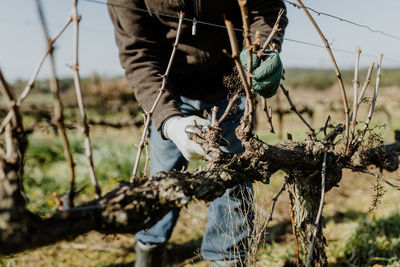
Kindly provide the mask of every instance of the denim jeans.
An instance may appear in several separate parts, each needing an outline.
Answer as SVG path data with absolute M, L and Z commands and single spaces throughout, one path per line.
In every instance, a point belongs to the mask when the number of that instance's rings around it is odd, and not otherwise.
M 232 260 L 240 258 L 244 258 L 247 250 L 247 239 L 252 230 L 252 226 L 254 215 L 252 207 L 253 198 L 252 183 L 238 185 L 233 188 L 227 190 L 224 195 L 216 199 L 210 204 L 208 212 L 206 228 L 202 241 L 201 252 L 204 259 L 209 261 Z M 187 162 L 173 142 L 169 140 L 163 140 L 152 124 L 150 136 L 151 161 L 150 170 L 150 174 L 153 175 L 162 171 L 168 171 L 174 169 L 180 170 L 187 166 Z M 179 215 L 179 210 L 173 210 L 166 215 L 150 229 L 141 231 L 136 234 L 136 239 L 144 244 L 162 244 L 167 242 L 170 237 Z M 226 152 L 237 153 L 243 152 L 243 148 L 240 141 L 236 137 L 234 131 L 239 124 L 240 119 L 243 114 L 245 103 L 244 97 L 238 100 L 238 108 L 230 114 L 222 124 L 223 136 L 229 141 L 230 146 L 220 148 Z M 209 104 L 181 97 L 182 102 L 181 109 L 183 115 L 192 115 L 197 112 L 207 109 L 209 111 L 214 105 L 219 107 L 218 118 L 222 115 L 228 102 L 226 99 L 213 104 Z

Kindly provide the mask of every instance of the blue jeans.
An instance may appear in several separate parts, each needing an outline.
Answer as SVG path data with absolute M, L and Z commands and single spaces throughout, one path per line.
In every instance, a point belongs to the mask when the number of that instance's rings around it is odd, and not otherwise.
M 203 236 L 201 251 L 203 258 L 210 261 L 231 260 L 245 257 L 248 245 L 247 239 L 252 230 L 252 226 L 254 215 L 252 207 L 253 197 L 252 184 L 250 183 L 236 186 L 226 191 L 224 195 L 216 199 L 210 204 L 207 217 L 207 223 L 205 232 Z M 168 171 L 174 169 L 180 170 L 187 167 L 187 162 L 173 142 L 169 140 L 163 140 L 152 124 L 150 136 L 151 161 L 150 174 L 153 175 L 162 171 Z M 166 215 L 150 229 L 141 231 L 136 234 L 136 239 L 144 244 L 163 244 L 167 242 L 170 237 L 179 215 L 179 210 L 173 210 Z M 239 106 L 237 110 L 231 113 L 222 124 L 223 136 L 229 141 L 230 145 L 221 149 L 226 152 L 239 153 L 244 150 L 240 142 L 236 137 L 234 130 L 240 124 L 240 119 L 243 114 L 245 103 L 244 97 L 238 100 Z M 197 111 L 201 111 L 205 109 L 209 111 L 214 106 L 219 106 L 219 112 L 217 119 L 222 115 L 228 102 L 226 99 L 213 104 L 209 104 L 181 97 L 182 102 L 181 109 L 183 115 L 192 115 Z

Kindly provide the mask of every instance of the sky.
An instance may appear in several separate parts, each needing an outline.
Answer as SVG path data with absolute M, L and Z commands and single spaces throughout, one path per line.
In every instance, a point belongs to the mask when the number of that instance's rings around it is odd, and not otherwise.
M 379 33 L 374 33 L 364 28 L 312 13 L 331 46 L 334 50 L 334 54 L 340 68 L 353 68 L 355 61 L 355 47 L 360 46 L 362 51 L 360 62 L 360 67 L 367 67 L 372 61 L 376 61 L 380 53 L 384 53 L 383 62 L 383 68 L 389 68 L 400 67 L 400 17 L 398 13 L 400 9 L 400 0 L 303 0 L 304 4 L 318 11 L 327 13 L 368 26 L 376 30 L 381 30 L 398 38 L 391 38 Z M 10 81 L 14 81 L 18 79 L 29 79 L 46 48 L 43 34 L 39 21 L 34 0 L 0 0 L 0 67 L 6 78 Z M 80 25 L 80 50 L 79 60 L 81 77 L 89 76 L 95 73 L 101 75 L 112 76 L 125 74 L 120 66 L 111 23 L 105 5 L 91 2 L 84 0 L 79 0 L 78 11 L 82 18 Z M 333 69 L 329 56 L 325 48 L 302 44 L 295 41 L 312 43 L 319 46 L 323 46 L 323 42 L 302 10 L 287 4 L 289 24 L 286 30 L 281 57 L 285 67 L 325 68 Z M 67 20 L 71 12 L 72 0 L 41 0 L 49 27 L 51 36 L 55 35 Z M 56 43 L 55 57 L 57 64 L 57 74 L 61 77 L 72 76 L 72 71 L 70 67 L 73 63 L 73 34 L 71 26 L 60 38 Z M 39 76 L 40 80 L 49 76 L 49 62 L 46 62 Z

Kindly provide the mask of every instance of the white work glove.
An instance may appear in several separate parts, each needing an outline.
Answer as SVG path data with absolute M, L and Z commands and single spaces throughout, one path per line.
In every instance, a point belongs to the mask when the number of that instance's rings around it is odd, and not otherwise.
M 202 158 L 205 154 L 205 153 L 201 145 L 190 139 L 185 131 L 185 127 L 190 125 L 194 127 L 194 120 L 201 129 L 203 125 L 204 126 L 210 126 L 210 121 L 194 115 L 188 117 L 174 116 L 170 118 L 164 123 L 163 128 L 163 132 L 164 136 L 174 142 L 183 155 L 188 161 Z

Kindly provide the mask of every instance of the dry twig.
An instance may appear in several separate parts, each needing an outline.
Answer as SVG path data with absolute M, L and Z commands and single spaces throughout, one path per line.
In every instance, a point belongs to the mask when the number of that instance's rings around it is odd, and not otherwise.
M 217 123 L 217 115 L 219 108 L 216 106 L 214 106 L 211 110 L 211 127 L 216 127 Z
M 394 184 L 389 181 L 379 174 L 377 173 L 375 173 L 364 168 L 352 166 L 350 165 L 345 165 L 344 168 L 351 169 L 351 170 L 364 173 L 369 174 L 376 177 L 378 179 L 384 182 L 395 189 L 400 191 L 400 186 Z
M 297 114 L 298 116 L 309 129 L 313 136 L 315 136 L 315 131 L 305 119 L 297 109 L 293 103 L 293 102 L 290 97 L 289 92 L 282 83 L 280 86 L 280 87 L 282 91 L 286 97 L 290 105 L 290 110 L 291 110 Z
M 321 173 L 321 198 L 319 207 L 318 212 L 316 218 L 314 232 L 313 230 L 312 242 L 310 248 L 307 263 L 307 265 L 305 266 L 309 267 L 313 258 L 315 241 L 316 241 L 316 236 L 320 226 L 320 220 L 322 212 L 323 207 L 325 202 L 325 189 L 326 169 L 327 153 L 325 150 L 323 157 L 323 163 Z
M 85 138 L 84 141 L 86 156 L 88 161 L 88 165 L 90 177 L 92 183 L 94 187 L 96 196 L 99 197 L 101 196 L 101 190 L 95 172 L 93 160 L 93 156 L 88 123 L 85 108 L 85 106 L 82 95 L 81 84 L 79 71 L 78 54 L 79 30 L 79 23 L 81 18 L 78 14 L 77 8 L 78 0 L 74 0 L 73 5 L 71 18 L 74 22 L 74 43 L 73 47 L 74 53 L 74 63 L 72 67 L 74 74 L 74 82 L 77 99 L 78 104 L 80 112 L 83 133 Z
M 147 173 L 148 165 L 149 167 L 150 158 L 150 154 L 148 146 L 149 136 L 148 134 L 145 141 L 145 153 L 146 157 L 145 160 L 145 164 L 142 171 L 142 176 L 145 177 L 146 177 Z
M 12 90 L 5 79 L 1 70 L 0 71 L 0 83 L 2 86 L 3 87 L 0 86 L 0 91 L 3 95 L 4 96 L 8 106 L 8 109 L 11 111 L 8 113 L 12 114 L 12 118 L 15 118 L 18 113 L 17 106 L 13 95 Z M 9 125 L 9 123 L 6 124 Z
M 279 198 L 279 197 L 282 193 L 282 192 L 286 190 L 286 186 L 287 182 L 285 181 L 282 185 L 281 189 L 280 190 L 272 200 L 273 200 L 273 202 L 270 213 L 268 218 L 265 222 L 260 231 L 260 233 L 264 233 L 268 225 L 272 220 L 273 215 L 275 208 L 275 206 Z M 260 240 L 262 235 L 259 235 L 257 239 L 256 245 L 257 244 L 259 244 Z
M 248 15 L 247 4 L 247 0 L 237 0 L 240 7 L 241 14 L 244 33 L 244 37 L 248 54 L 247 71 L 247 81 L 248 87 L 245 86 L 246 98 L 246 105 L 244 118 L 248 121 L 248 126 L 252 130 L 253 123 L 253 119 L 255 106 L 254 99 L 254 95 L 252 91 L 252 59 L 253 49 L 251 44 Z M 228 36 L 231 38 L 231 35 Z M 232 40 L 231 43 L 232 46 Z
M 284 13 L 284 9 L 280 9 L 275 23 L 271 32 L 268 36 L 262 47 L 257 53 L 257 54 L 260 58 L 264 53 L 270 43 L 275 36 L 280 30 L 279 26 L 281 17 Z M 275 133 L 274 128 L 272 122 L 272 112 L 271 108 L 268 108 L 267 100 L 263 97 L 262 98 L 261 96 L 263 109 L 266 115 L 267 121 L 268 125 L 269 123 L 270 131 L 271 133 Z M 258 38 L 259 40 L 259 35 Z
M 183 11 L 178 13 L 179 19 L 176 37 L 171 54 L 167 68 L 162 78 L 162 83 L 157 96 L 150 111 L 145 111 L 145 124 L 139 145 L 138 146 L 138 151 L 136 157 L 132 174 L 130 181 L 132 182 L 135 180 L 137 173 L 142 151 L 146 142 L 146 138 L 147 134 L 150 124 L 152 115 L 162 95 L 165 91 L 166 84 L 168 77 L 175 55 L 177 46 L 178 46 L 179 38 L 181 33 L 182 25 L 184 15 Z
M 240 98 L 240 94 L 242 90 L 242 88 L 237 88 L 233 95 L 229 100 L 228 104 L 222 116 L 217 121 L 215 126 L 218 127 L 226 118 L 229 114 L 232 108 L 236 101 Z
M 109 247 L 98 245 L 93 245 L 81 244 L 73 243 L 71 244 L 59 244 L 60 248 L 65 249 L 79 249 L 84 250 L 99 251 L 103 251 L 113 253 L 120 253 L 120 254 L 129 252 L 126 250 L 118 248 Z
M 54 115 L 54 119 L 63 144 L 65 156 L 69 167 L 70 177 L 70 189 L 68 198 L 70 207 L 73 207 L 74 192 L 75 182 L 75 171 L 74 169 L 75 165 L 70 149 L 69 141 L 67 135 L 64 125 L 63 116 L 63 107 L 60 96 L 58 79 L 56 74 L 55 63 L 53 52 L 53 44 L 50 39 L 40 0 L 36 0 L 37 8 L 40 19 L 41 24 L 46 41 L 48 45 L 50 60 L 52 77 L 50 83 L 50 88 L 52 92 L 53 96 Z
M 363 84 L 363 86 L 358 96 L 357 105 L 356 111 L 357 109 L 357 112 L 362 102 L 366 91 L 370 82 L 373 69 L 375 62 L 372 62 L 369 67 L 367 71 L 367 74 Z M 352 114 L 351 112 L 349 119 L 352 120 L 353 120 L 353 116 L 354 110 Z
M 374 110 L 376 102 L 379 89 L 380 80 L 381 76 L 381 67 L 383 55 L 381 53 L 378 61 L 378 68 L 376 78 L 376 80 L 374 92 L 371 104 L 366 122 L 365 123 L 364 132 L 368 127 L 372 117 Z
M 271 32 L 266 40 L 263 45 L 261 51 L 260 49 L 259 53 L 265 51 L 272 40 L 275 36 L 280 30 L 279 25 L 282 14 L 283 16 L 284 10 L 285 9 L 280 9 L 278 16 Z
M 262 106 L 265 114 L 266 114 L 267 123 L 268 123 L 270 130 L 269 130 L 271 133 L 275 133 L 274 127 L 272 121 L 272 108 L 268 106 L 268 104 L 266 99 L 267 98 L 261 97 Z
M 235 33 L 231 22 L 225 19 L 225 23 L 227 30 L 229 38 L 232 51 L 231 55 L 229 55 L 234 61 L 245 90 L 246 96 L 246 107 L 244 116 L 249 132 L 250 132 L 253 126 L 253 119 L 255 108 L 255 102 L 254 95 L 252 91 L 252 48 L 249 32 L 249 27 L 247 7 L 247 0 L 238 0 L 242 16 L 242 20 L 245 39 L 248 50 L 248 62 L 247 77 L 244 73 L 244 71 L 239 59 L 239 50 Z M 272 31 L 269 35 L 262 48 L 257 54 L 261 56 L 261 52 L 265 50 L 265 49 L 278 31 L 279 31 L 279 25 L 281 17 L 285 10 L 281 9 L 279 13 L 276 21 Z M 217 125 L 218 125 L 225 119 L 233 105 L 233 104 L 239 96 L 240 91 L 236 91 L 230 101 L 222 117 L 218 120 Z M 270 126 L 273 130 L 272 122 Z M 270 115 L 269 117 L 270 121 L 272 121 Z
M 233 27 L 232 23 L 229 20 L 225 19 L 225 23 L 227 30 L 229 38 L 232 51 L 231 57 L 234 61 L 240 77 L 244 86 L 244 87 L 246 94 L 247 99 L 251 98 L 251 87 L 248 82 L 244 73 L 244 71 L 239 59 L 239 50 L 237 41 L 235 33 Z M 245 120 L 248 115 L 247 113 L 247 116 L 245 112 Z M 253 101 L 251 101 L 246 102 L 249 103 Z M 246 105 L 246 108 L 248 108 L 248 105 Z
M 359 64 L 360 54 L 361 52 L 360 47 L 357 47 L 356 52 L 356 58 L 354 74 L 353 85 L 353 110 L 351 122 L 350 141 L 351 143 L 352 139 L 353 141 L 356 124 L 358 107 L 359 106 L 358 102 L 358 98 L 359 80 L 358 82 Z
M 192 265 L 196 262 L 201 260 L 202 258 L 201 254 L 196 254 L 196 255 L 192 257 L 187 259 L 180 263 L 175 266 L 178 267 L 183 267 L 188 265 Z
M 372 62 L 369 67 L 367 73 L 363 86 L 359 95 L 358 102 L 358 106 L 362 102 L 364 95 L 368 86 L 369 85 L 372 73 L 372 72 L 375 62 Z
M 17 190 L 23 189 L 22 178 L 22 173 L 23 158 L 27 143 L 24 133 L 24 130 L 21 116 L 13 94 L 13 91 L 5 79 L 0 68 L 0 92 L 3 96 L 6 102 L 11 118 L 5 127 L 5 151 L 2 145 L 0 145 L 0 179 L 3 183 L 0 187 L 0 198 L 2 198 L 1 202 L 3 206 L 2 210 L 8 210 L 6 201 L 1 195 L 1 190 L 4 195 L 4 190 L 6 190 L 6 194 L 10 194 L 10 188 L 14 188 Z M 19 193 L 20 198 L 19 203 L 25 203 L 25 199 L 21 190 Z M 3 186 L 12 180 L 13 185 Z M 0 236 L 2 230 L 0 228 Z M 8 216 L 10 219 L 12 216 Z M 13 202 L 8 202 L 9 204 Z
M 334 67 L 341 91 L 344 108 L 345 118 L 345 128 L 346 146 L 346 150 L 348 145 L 349 129 L 349 112 L 347 96 L 346 94 L 344 85 L 339 68 L 338 67 L 334 56 L 329 44 L 327 40 L 320 29 L 315 21 L 309 12 L 304 6 L 304 5 L 301 0 L 297 0 L 300 5 L 303 9 L 312 23 L 319 34 L 324 43 L 325 47 L 326 47 L 329 54 Z
M 300 267 L 300 257 L 298 240 L 296 232 L 296 228 L 294 212 L 293 207 L 293 197 L 291 193 L 289 191 L 289 202 L 290 212 L 291 218 L 292 230 L 294 241 L 296 256 L 296 263 L 297 267 Z
M 282 107 L 281 95 L 281 91 L 278 90 L 276 97 L 276 111 L 278 114 L 278 130 L 279 138 L 282 139 L 283 139 L 284 134 L 283 131 L 283 119 L 284 115 Z

